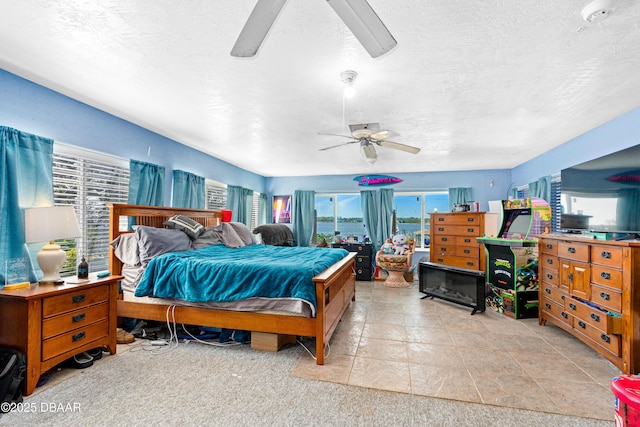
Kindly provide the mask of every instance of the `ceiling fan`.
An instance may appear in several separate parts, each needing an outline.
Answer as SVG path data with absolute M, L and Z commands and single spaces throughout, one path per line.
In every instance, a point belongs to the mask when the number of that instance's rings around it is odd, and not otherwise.
M 326 0 L 371 56 L 375 58 L 393 49 L 398 44 L 384 24 L 366 0 Z M 259 48 L 287 0 L 258 0 L 242 30 L 231 52 L 231 56 L 242 57 L 250 57 L 255 56 Z
M 379 130 L 379 123 L 369 123 L 367 124 L 361 124 L 349 125 L 352 136 L 326 133 L 318 133 L 324 135 L 338 136 L 353 139 L 352 141 L 332 146 L 322 148 L 318 151 L 324 151 L 346 145 L 357 143 L 359 144 L 366 161 L 370 164 L 376 163 L 377 158 L 377 154 L 375 149 L 375 145 L 403 151 L 414 154 L 417 154 L 420 150 L 420 148 L 398 143 L 386 139 L 391 136 L 397 135 L 395 132 L 387 130 Z

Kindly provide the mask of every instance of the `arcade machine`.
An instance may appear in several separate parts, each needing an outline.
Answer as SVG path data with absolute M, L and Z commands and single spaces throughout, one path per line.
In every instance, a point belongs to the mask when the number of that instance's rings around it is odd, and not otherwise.
M 550 206 L 545 200 L 538 198 L 502 200 L 502 223 L 498 237 L 478 237 L 477 241 L 483 244 L 487 253 L 487 307 L 518 319 L 538 316 L 538 261 L 537 240 L 533 237 L 538 234 L 545 234 L 550 232 L 552 211 Z

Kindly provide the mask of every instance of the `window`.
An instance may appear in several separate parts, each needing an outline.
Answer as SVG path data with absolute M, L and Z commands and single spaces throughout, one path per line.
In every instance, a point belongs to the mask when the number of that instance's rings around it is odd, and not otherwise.
M 318 194 L 315 199 L 317 222 L 317 240 L 320 241 L 324 238 L 331 243 L 334 239 L 335 233 L 339 232 L 342 238 L 346 238 L 350 235 L 356 236 L 360 242 L 366 233 L 364 225 L 361 204 L 361 197 L 359 193 L 347 193 L 345 194 Z
M 439 212 L 449 212 L 448 200 L 449 200 L 448 192 L 440 191 L 433 192 L 399 193 L 394 193 L 394 206 L 396 221 L 396 229 L 393 233 L 401 233 L 415 238 L 417 247 L 422 249 L 430 246 L 430 213 Z
M 227 185 L 223 183 L 209 179 L 205 179 L 205 209 L 218 210 L 226 209 L 227 195 Z M 258 226 L 259 217 L 260 193 L 254 191 L 252 202 L 251 225 L 252 229 Z
M 108 270 L 109 248 L 109 210 L 106 203 L 127 203 L 129 180 L 129 160 L 56 142 L 54 146 L 53 167 L 54 205 L 74 205 L 82 236 L 75 241 L 69 240 L 58 242 L 68 254 L 67 260 L 61 272 L 61 277 L 75 274 L 77 264 L 81 256 L 85 256 L 89 264 L 89 272 Z

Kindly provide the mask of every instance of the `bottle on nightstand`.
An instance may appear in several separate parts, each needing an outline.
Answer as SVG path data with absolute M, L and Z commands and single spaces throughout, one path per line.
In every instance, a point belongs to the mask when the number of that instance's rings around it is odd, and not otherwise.
M 84 279 L 88 278 L 89 274 L 89 267 L 87 262 L 84 256 L 81 259 L 81 261 L 78 266 L 77 273 L 77 277 L 80 279 Z

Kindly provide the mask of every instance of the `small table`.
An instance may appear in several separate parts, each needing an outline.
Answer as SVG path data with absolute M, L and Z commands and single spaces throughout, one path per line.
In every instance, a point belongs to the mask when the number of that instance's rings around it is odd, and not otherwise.
M 29 288 L 10 290 L 0 290 L 0 345 L 18 349 L 25 354 L 27 364 L 23 386 L 23 394 L 28 395 L 32 393 L 42 373 L 79 353 L 95 348 L 106 346 L 111 354 L 116 354 L 116 325 L 117 321 L 116 306 L 118 283 L 124 276 L 114 275 L 98 278 L 92 273 L 88 281 L 77 284 L 48 285 L 31 284 Z

